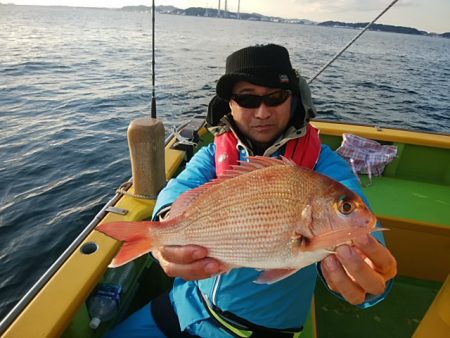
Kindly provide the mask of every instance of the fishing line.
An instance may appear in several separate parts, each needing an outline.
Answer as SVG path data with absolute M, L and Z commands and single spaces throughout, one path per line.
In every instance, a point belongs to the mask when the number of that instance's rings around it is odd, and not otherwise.
M 152 3 L 152 91 L 151 112 L 151 118 L 156 118 L 156 109 L 155 88 L 155 1 L 153 0 Z
M 374 19 L 369 23 L 368 23 L 364 29 L 360 32 L 340 51 L 324 66 L 310 79 L 308 80 L 308 84 L 310 84 L 327 68 L 347 49 L 375 22 L 391 8 L 398 0 L 394 0 Z

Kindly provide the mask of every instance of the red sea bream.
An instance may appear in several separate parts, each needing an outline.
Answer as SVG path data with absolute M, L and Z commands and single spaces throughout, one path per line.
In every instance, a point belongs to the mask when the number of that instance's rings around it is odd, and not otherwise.
M 267 283 L 279 280 L 303 267 L 323 259 L 339 245 L 351 242 L 353 238 L 372 232 L 376 223 L 376 218 L 359 196 L 341 184 L 328 177 L 311 170 L 299 167 L 285 159 L 281 160 L 263 157 L 250 157 L 249 162 L 244 162 L 225 173 L 222 177 L 182 194 L 172 207 L 169 218 L 160 222 L 143 221 L 139 222 L 118 222 L 99 225 L 96 229 L 117 239 L 125 242 L 111 264 L 113 267 L 122 265 L 154 249 L 164 245 L 180 245 L 195 244 L 208 248 L 208 255 L 221 261 L 230 268 L 241 267 L 251 267 L 264 270 L 257 282 Z

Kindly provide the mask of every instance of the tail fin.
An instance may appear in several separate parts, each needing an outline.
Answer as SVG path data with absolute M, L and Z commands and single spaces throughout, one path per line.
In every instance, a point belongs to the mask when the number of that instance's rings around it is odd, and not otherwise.
M 114 258 L 108 267 L 118 267 L 127 263 L 151 251 L 153 245 L 150 233 L 150 229 L 156 222 L 114 222 L 100 225 L 95 229 L 111 237 L 121 241 L 125 241 L 117 255 Z
M 150 240 L 146 239 L 144 240 L 125 242 L 118 253 L 113 259 L 109 265 L 109 267 L 113 268 L 121 266 L 137 258 L 146 254 L 152 250 L 152 244 Z

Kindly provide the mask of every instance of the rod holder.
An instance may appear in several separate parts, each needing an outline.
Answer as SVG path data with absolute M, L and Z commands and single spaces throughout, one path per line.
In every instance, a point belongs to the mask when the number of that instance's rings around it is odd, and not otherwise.
M 163 123 L 156 118 L 144 117 L 133 120 L 128 127 L 128 142 L 131 160 L 134 195 L 152 196 L 156 196 L 166 183 L 165 172 L 164 141 L 165 133 Z

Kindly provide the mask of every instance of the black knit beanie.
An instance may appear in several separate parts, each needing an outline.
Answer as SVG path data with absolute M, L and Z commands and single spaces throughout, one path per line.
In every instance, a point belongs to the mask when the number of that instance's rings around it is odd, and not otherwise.
M 239 50 L 228 56 L 226 60 L 226 69 L 225 74 L 219 80 L 216 87 L 217 95 L 228 102 L 232 93 L 233 86 L 239 81 L 246 81 L 254 84 L 272 88 L 291 89 L 294 95 L 299 95 L 299 80 L 296 72 L 292 67 L 287 49 L 281 46 L 272 44 L 266 45 L 259 45 L 247 47 Z

